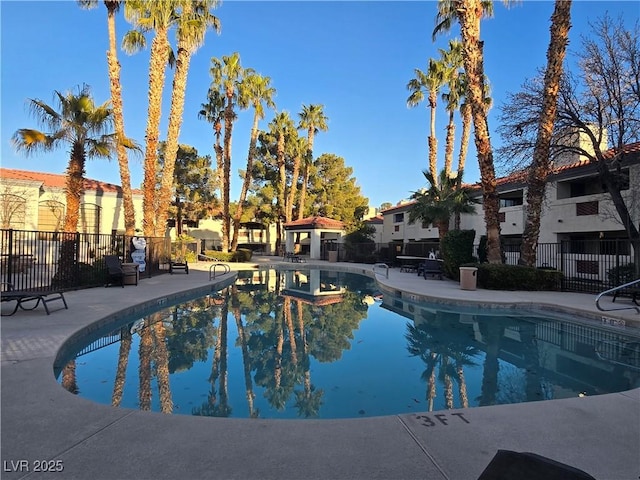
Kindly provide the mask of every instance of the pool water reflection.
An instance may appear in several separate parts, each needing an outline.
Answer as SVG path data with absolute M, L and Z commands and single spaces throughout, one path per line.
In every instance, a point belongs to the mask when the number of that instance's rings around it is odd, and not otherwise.
M 220 292 L 164 308 L 142 318 L 132 318 L 115 326 L 112 332 L 78 347 L 76 357 L 57 372 L 63 388 L 100 403 L 169 413 L 246 418 L 344 418 L 385 415 L 592 395 L 626 390 L 640 385 L 640 339 L 622 330 L 588 325 L 511 310 L 458 308 L 413 303 L 378 292 L 375 281 L 362 275 L 302 268 L 298 270 L 258 270 L 242 272 L 236 282 Z

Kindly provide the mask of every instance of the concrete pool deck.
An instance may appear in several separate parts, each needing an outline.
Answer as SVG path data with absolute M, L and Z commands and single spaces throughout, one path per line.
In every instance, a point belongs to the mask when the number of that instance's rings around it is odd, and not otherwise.
M 1 318 L 1 478 L 11 479 L 48 477 L 59 479 L 335 479 L 477 479 L 499 449 L 532 452 L 581 469 L 600 480 L 638 479 L 640 475 L 640 389 L 615 394 L 519 404 L 344 420 L 256 420 L 168 415 L 100 405 L 74 395 L 60 387 L 53 375 L 53 363 L 60 348 L 68 338 L 112 313 L 182 291 L 211 285 L 207 264 L 190 266 L 190 274 L 165 275 L 142 279 L 138 286 L 88 289 L 65 294 L 69 307 L 46 315 L 41 306 L 34 311 L 19 311 L 13 316 Z M 631 310 L 603 314 L 595 309 L 595 295 L 553 292 L 462 291 L 456 282 L 423 279 L 391 268 L 388 276 L 376 275 L 381 285 L 413 295 L 485 303 L 520 303 L 572 309 L 596 318 L 604 316 L 612 322 L 624 320 L 627 330 L 640 327 L 640 315 Z M 318 264 L 358 272 L 371 272 L 371 265 L 312 262 L 298 267 Z M 260 257 L 247 266 L 283 263 L 274 258 Z M 51 473 L 34 472 L 48 466 Z M 230 281 L 233 272 L 219 278 Z M 612 306 L 623 306 L 625 301 L 620 300 Z

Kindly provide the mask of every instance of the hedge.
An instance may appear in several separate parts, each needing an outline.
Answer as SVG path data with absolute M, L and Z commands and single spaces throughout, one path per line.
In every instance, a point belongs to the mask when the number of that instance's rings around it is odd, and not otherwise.
M 561 289 L 561 283 L 563 276 L 561 271 L 550 269 L 543 269 L 517 265 L 495 264 L 484 263 L 472 265 L 478 268 L 477 277 L 478 286 L 485 289 L 504 290 L 545 291 L 556 291 Z

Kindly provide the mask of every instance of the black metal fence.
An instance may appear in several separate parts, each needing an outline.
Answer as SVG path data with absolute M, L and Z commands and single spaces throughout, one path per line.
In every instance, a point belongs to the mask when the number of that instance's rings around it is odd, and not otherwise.
M 130 237 L 123 234 L 93 234 L 33 231 L 2 229 L 0 233 L 0 256 L 1 260 L 0 281 L 13 284 L 15 289 L 68 290 L 104 285 L 107 278 L 103 257 L 107 255 L 118 255 L 123 263 L 132 262 L 131 254 L 134 249 Z M 140 272 L 140 277 L 150 277 L 167 271 L 171 253 L 171 244 L 169 239 L 163 238 L 145 237 L 146 243 L 144 263 L 144 271 Z M 71 257 L 63 260 L 61 250 Z
M 537 267 L 555 269 L 563 272 L 562 289 L 566 291 L 597 293 L 628 282 L 638 277 L 635 269 L 634 250 L 630 241 L 624 239 L 606 240 L 568 240 L 556 243 L 542 243 L 537 245 Z M 412 242 L 406 243 L 394 242 L 392 243 L 374 243 L 350 245 L 344 244 L 334 244 L 322 250 L 322 259 L 328 259 L 328 250 L 338 250 L 338 261 L 373 263 L 384 262 L 395 267 L 402 263 L 396 258 L 402 255 L 428 257 L 431 252 L 439 253 L 438 242 Z M 506 264 L 517 265 L 520 257 L 520 243 L 513 242 L 503 245 L 503 259 Z M 476 259 L 480 258 L 477 244 L 472 252 Z

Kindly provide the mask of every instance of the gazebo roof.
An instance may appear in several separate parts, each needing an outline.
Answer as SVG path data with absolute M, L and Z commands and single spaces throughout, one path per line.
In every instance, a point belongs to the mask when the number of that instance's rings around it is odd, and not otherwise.
M 326 229 L 327 230 L 340 230 L 344 229 L 345 225 L 342 221 L 320 216 L 312 216 L 289 222 L 284 225 L 285 229 L 290 230 Z

